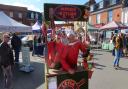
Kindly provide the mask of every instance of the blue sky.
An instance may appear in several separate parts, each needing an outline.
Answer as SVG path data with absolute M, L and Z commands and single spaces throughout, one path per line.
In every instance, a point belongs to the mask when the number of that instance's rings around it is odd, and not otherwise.
M 68 4 L 76 4 L 81 5 L 88 1 L 89 0 L 0 0 L 0 4 L 12 5 L 17 6 L 27 7 L 29 10 L 40 11 L 38 12 L 43 12 L 43 4 L 46 3 L 53 3 Z M 96 0 L 98 2 L 102 0 Z

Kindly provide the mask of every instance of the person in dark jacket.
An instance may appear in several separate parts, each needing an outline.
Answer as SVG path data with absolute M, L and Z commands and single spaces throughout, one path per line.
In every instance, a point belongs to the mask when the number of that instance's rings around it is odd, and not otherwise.
M 13 53 L 12 50 L 8 44 L 8 42 L 10 39 L 9 35 L 6 33 L 3 35 L 3 40 L 1 44 L 0 45 L 0 66 L 2 69 L 4 77 L 4 81 L 5 85 L 4 84 L 5 89 L 11 89 L 12 87 L 12 66 L 14 63 Z
M 22 45 L 21 39 L 14 33 L 12 38 L 11 41 L 12 49 L 14 50 L 15 54 L 15 63 L 19 63 L 19 54 L 21 47 L 21 43 Z

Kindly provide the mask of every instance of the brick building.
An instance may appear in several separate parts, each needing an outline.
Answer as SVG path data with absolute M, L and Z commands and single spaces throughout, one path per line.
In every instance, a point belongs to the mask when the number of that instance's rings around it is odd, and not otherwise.
M 31 25 L 36 24 L 34 23 L 38 20 L 39 23 L 42 23 L 42 13 L 34 11 L 28 10 L 27 13 L 27 19 L 28 25 L 33 26 Z
M 27 13 L 27 9 L 28 8 L 24 7 L 13 6 L 0 4 L 0 11 L 2 11 L 10 17 L 16 20 L 17 21 L 22 23 L 25 24 L 27 23 L 26 19 L 23 18 L 26 18 Z
M 74 21 L 74 29 L 75 31 L 79 30 L 83 30 L 86 31 L 86 21 Z M 87 0 L 89 1 L 84 4 L 84 5 L 89 7 L 90 6 L 96 4 L 96 1 L 94 0 Z
M 0 4 L 0 11 L 2 11 L 10 17 L 17 21 L 26 25 L 32 26 L 36 21 L 37 20 L 39 20 L 39 22 L 42 22 L 42 13 L 34 11 L 29 10 L 25 7 L 13 6 Z
M 90 6 L 90 12 L 89 23 L 90 23 L 96 26 L 101 26 L 109 22 L 114 21 L 121 22 L 121 18 L 122 14 L 121 16 L 122 12 L 121 14 L 122 10 L 122 5 L 121 1 L 123 0 L 102 0 L 101 2 L 94 4 Z

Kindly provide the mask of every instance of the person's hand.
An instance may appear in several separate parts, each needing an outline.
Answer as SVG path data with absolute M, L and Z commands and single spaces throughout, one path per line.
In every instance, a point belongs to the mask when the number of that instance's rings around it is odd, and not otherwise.
M 55 63 L 52 63 L 50 66 L 50 68 L 54 68 L 55 67 Z
M 71 69 L 69 69 L 68 72 L 70 74 L 74 74 L 75 72 L 75 70 Z

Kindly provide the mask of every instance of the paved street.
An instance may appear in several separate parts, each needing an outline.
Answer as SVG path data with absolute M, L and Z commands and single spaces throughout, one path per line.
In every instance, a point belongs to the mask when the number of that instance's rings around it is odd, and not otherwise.
M 113 67 L 113 55 L 112 57 L 110 52 L 100 51 L 95 51 L 95 55 L 94 57 L 96 65 L 96 67 L 93 74 L 92 78 L 89 82 L 89 89 L 128 89 L 128 77 L 127 79 L 128 73 L 128 58 L 121 58 L 120 64 L 121 68 L 119 70 L 115 70 Z
M 94 72 L 90 81 L 89 82 L 89 89 L 127 89 L 128 87 L 128 77 L 127 79 L 128 73 L 128 59 L 126 58 L 121 58 L 120 65 L 122 68 L 118 69 L 120 70 L 115 70 L 113 67 L 113 55 L 112 57 L 110 52 L 109 52 L 93 50 L 92 52 L 94 53 L 94 61 L 96 65 L 94 71 Z M 31 55 L 31 64 L 34 68 L 35 70 L 33 72 L 29 73 L 25 73 L 18 70 L 19 67 L 17 66 L 15 66 L 14 71 L 14 75 L 13 82 L 14 80 L 13 86 L 14 84 L 14 89 L 44 89 L 44 68 L 43 59 L 40 57 L 34 56 L 33 58 Z M 2 84 L 2 75 L 0 72 L 0 89 L 3 89 Z M 22 58 L 21 56 L 20 59 Z

